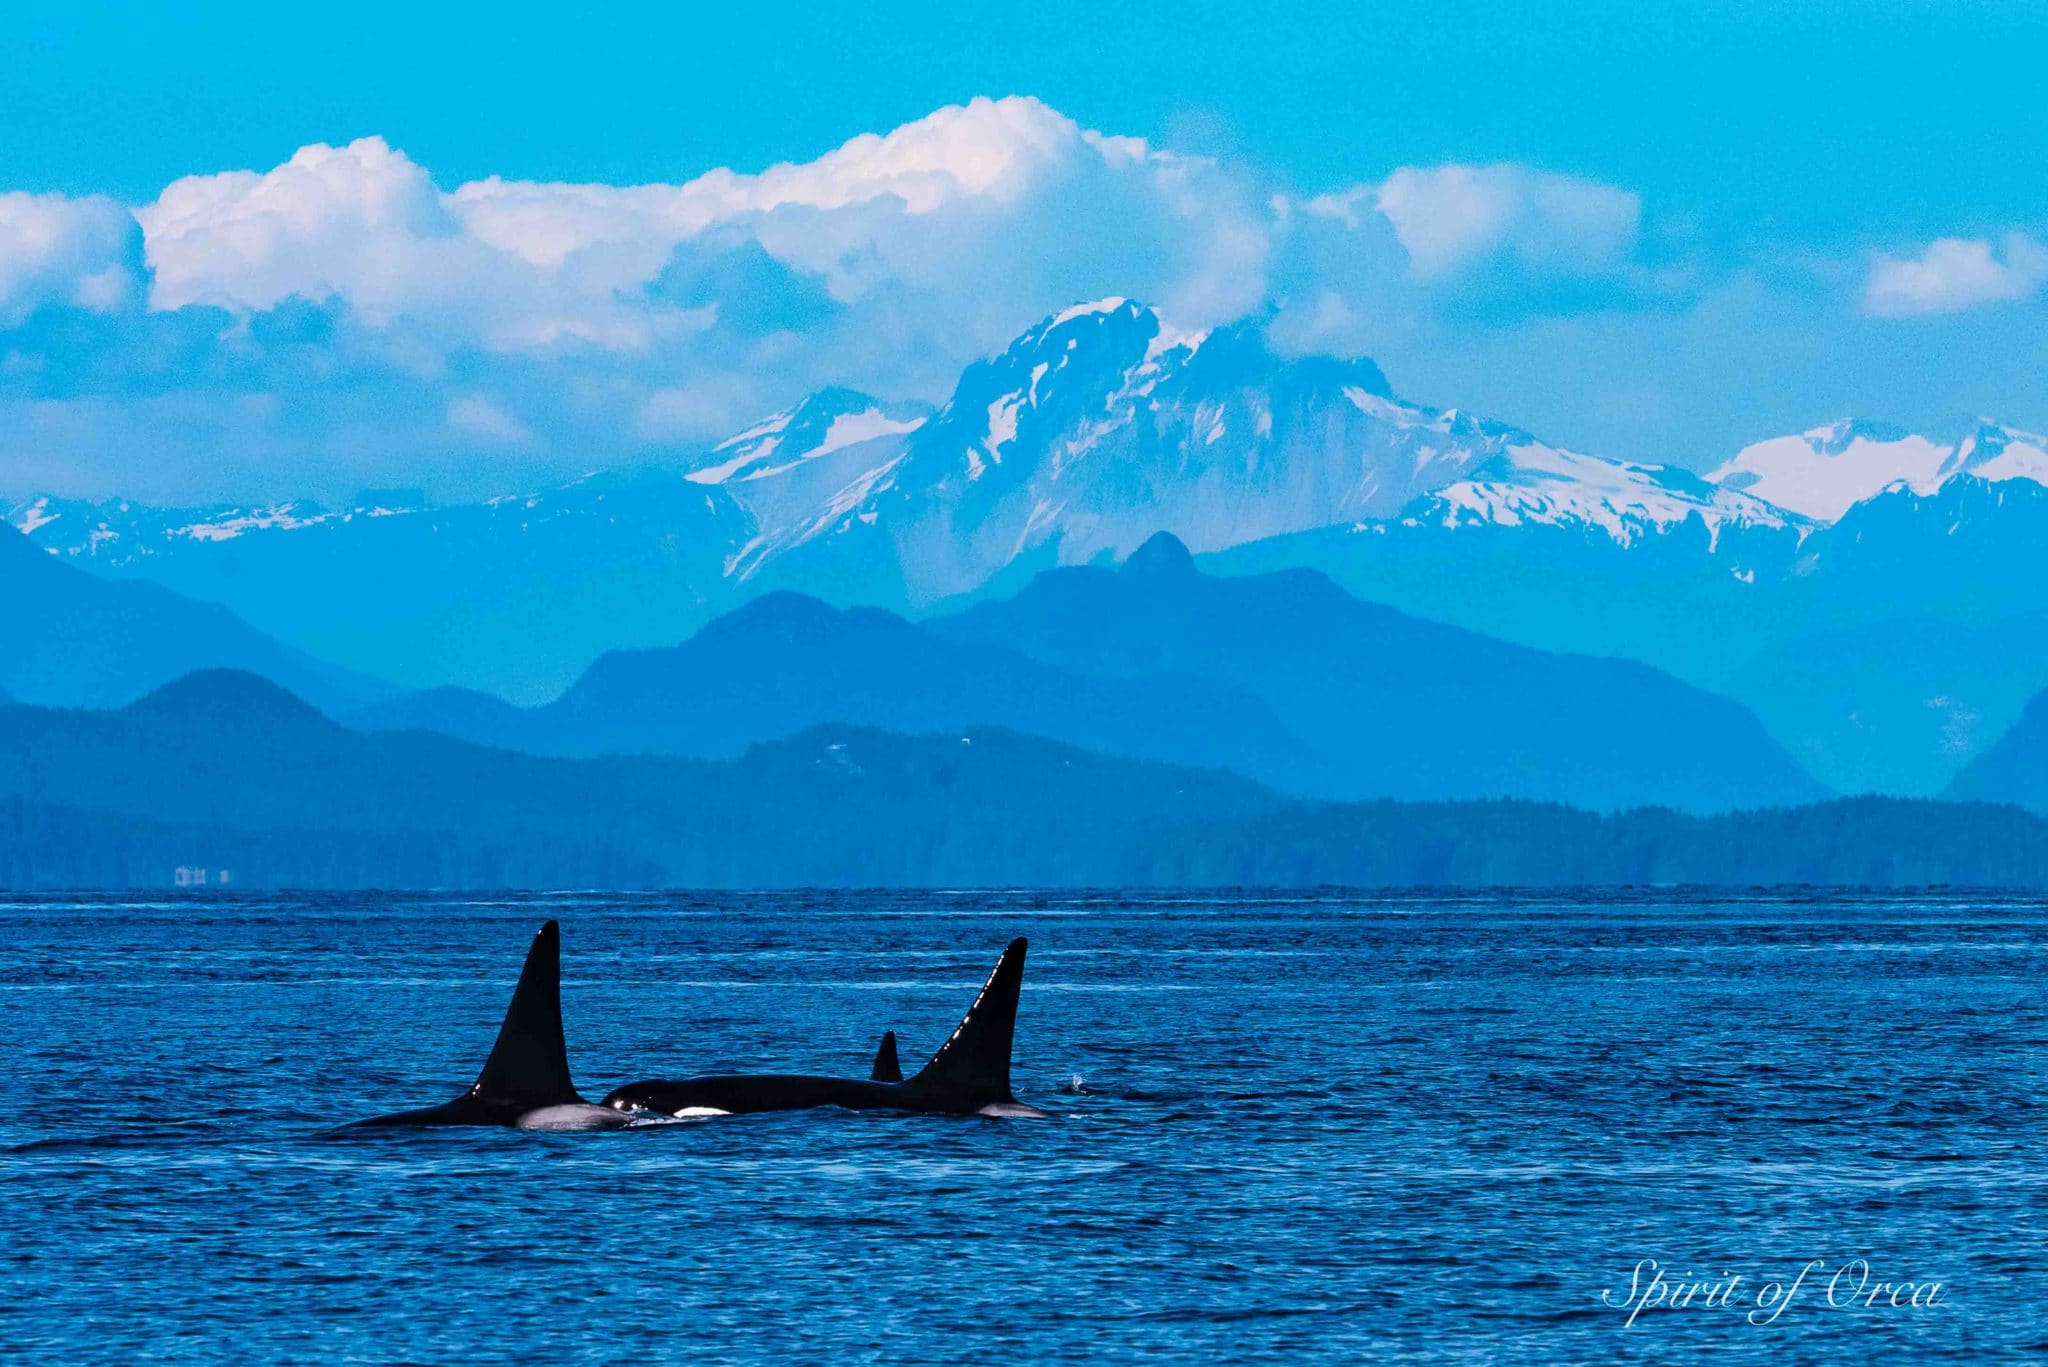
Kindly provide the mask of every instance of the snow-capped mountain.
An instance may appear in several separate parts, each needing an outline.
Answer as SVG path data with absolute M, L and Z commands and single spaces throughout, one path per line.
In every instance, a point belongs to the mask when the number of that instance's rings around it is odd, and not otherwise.
M 1889 425 L 1863 420 L 1843 420 L 1798 434 L 1751 444 L 1707 477 L 1729 489 L 1742 491 L 1818 521 L 1834 522 L 1855 506 L 1898 484 L 1928 494 L 1955 475 L 1968 474 L 1991 482 L 2018 477 L 2048 484 L 2048 439 L 2001 426 L 1985 418 L 1958 442 L 1941 442 Z
M 301 503 L 181 510 L 36 498 L 0 511 L 48 551 L 228 606 L 259 628 L 311 654 L 412 687 L 457 683 L 533 703 L 552 697 L 607 648 L 671 646 L 715 616 L 773 588 L 918 613 L 952 598 L 1012 593 L 1041 568 L 1121 559 L 1164 530 L 1223 571 L 1316 568 L 1364 599 L 1542 650 L 1632 658 L 1747 703 L 1819 777 L 1845 790 L 1932 792 L 2048 675 L 2048 579 L 2034 570 L 2048 517 L 2048 440 L 1986 421 L 1952 443 L 1858 421 L 1749 446 L 1711 476 L 1569 451 L 1512 426 L 1400 399 L 1371 360 L 1276 354 L 1256 324 L 1182 333 L 1135 301 L 1108 299 L 1060 310 L 966 371 L 937 410 L 828 388 L 702 452 L 648 470 L 599 473 L 556 489 L 441 509 L 404 490 L 365 495 L 338 509 Z
M 755 470 L 760 489 L 727 486 L 762 519 L 756 535 L 733 561 L 735 575 L 800 587 L 847 574 L 853 561 L 886 562 L 909 607 L 972 591 L 1009 568 L 1122 557 L 1163 529 L 1201 553 L 1322 526 L 1407 515 L 1455 524 L 1577 521 L 1622 542 L 1697 517 L 1713 532 L 1726 523 L 1783 527 L 1795 521 L 1754 496 L 1718 489 L 1687 473 L 1563 451 L 1509 426 L 1400 401 L 1371 361 L 1277 355 L 1251 323 L 1204 333 L 1181 333 L 1133 300 L 1108 299 L 1063 310 L 1022 335 L 1001 354 L 968 368 L 945 407 L 894 445 L 870 441 L 823 479 L 774 452 L 758 467 L 743 453 L 747 443 L 776 437 L 778 418 L 734 440 L 734 454 L 706 464 L 709 472 Z M 768 490 L 783 475 L 805 488 L 802 497 Z
M 97 504 L 28 499 L 5 514 L 45 550 L 113 577 L 148 579 L 194 598 L 226 605 L 260 629 L 324 660 L 372 661 L 403 687 L 465 682 L 527 700 L 551 697 L 597 654 L 621 644 L 671 644 L 727 602 L 724 559 L 750 532 L 754 521 L 721 487 L 692 483 L 674 471 L 600 473 L 550 491 L 440 509 L 396 490 L 359 497 L 343 510 L 296 503 L 260 508 L 163 509 L 118 502 Z
M 946 408 L 912 440 L 884 516 L 909 525 L 905 544 L 921 558 L 941 548 L 952 564 L 925 579 L 934 593 L 958 592 L 1032 550 L 1069 563 L 1127 555 L 1160 530 L 1169 530 L 1197 553 L 1308 527 L 1391 514 L 1421 493 L 1450 482 L 1493 452 L 1483 437 L 1434 425 L 1394 399 L 1385 377 L 1371 361 L 1277 356 L 1254 325 L 1242 324 L 1206 334 L 1179 333 L 1134 301 L 1108 300 L 1067 310 L 1026 333 L 1000 356 L 969 369 Z
M 686 477 L 694 483 L 734 486 L 769 480 L 846 449 L 904 435 L 920 427 L 932 414 L 927 406 L 915 403 L 887 403 L 850 389 L 835 387 L 817 392 L 796 405 L 755 424 L 719 444 Z
M 1440 528 L 1566 526 L 1622 547 L 1685 525 L 1702 525 L 1710 548 L 1727 527 L 1784 529 L 1804 521 L 1686 473 L 1561 450 L 1513 427 L 1400 400 L 1371 360 L 1276 354 L 1253 322 L 1199 334 L 1177 330 L 1137 302 L 1116 298 L 1064 308 L 965 371 L 943 408 L 889 402 L 845 389 L 826 389 L 667 469 L 595 474 L 557 489 L 443 509 L 406 490 L 369 494 L 335 510 L 304 503 L 183 510 L 32 499 L 6 512 L 45 549 L 223 602 L 302 647 L 414 686 L 453 681 L 531 699 L 549 694 L 606 647 L 666 644 L 735 602 L 774 587 L 908 610 L 994 587 L 1054 564 L 1121 558 L 1162 530 L 1203 553 L 1324 528 L 1407 522 Z
M 1984 418 L 1958 443 L 1939 475 L 1944 482 L 1957 475 L 1970 475 L 1992 484 L 2020 478 L 2048 486 L 2048 437 L 2002 426 Z
M 458 524 L 523 536 L 560 521 L 642 525 L 696 489 L 711 503 L 690 517 L 718 540 L 665 550 L 717 565 L 737 597 L 772 584 L 912 606 L 975 590 L 1009 567 L 1121 557 L 1164 529 L 1200 553 L 1327 526 L 1396 518 L 1448 527 L 1576 525 L 1624 544 L 1698 518 L 1713 539 L 1724 525 L 1783 527 L 1802 522 L 1753 493 L 1681 471 L 1570 452 L 1508 425 L 1399 400 L 1371 360 L 1279 356 L 1250 322 L 1204 334 L 1177 331 L 1140 303 L 1115 297 L 1062 310 L 1025 332 L 1001 353 L 970 366 L 941 410 L 829 388 L 736 434 L 669 477 L 598 475 L 548 493 L 502 497 L 474 510 L 434 509 L 402 491 L 362 497 L 343 510 L 305 504 L 175 510 L 37 499 L 8 510 L 7 519 L 49 549 L 117 566 L 253 537 L 265 542 L 382 519 L 449 532 Z M 1995 443 L 1988 434 L 1972 451 L 1988 467 Z M 2016 461 L 2034 448 L 2006 445 L 1997 459 Z
M 685 477 L 693 483 L 718 486 L 751 516 L 750 536 L 723 551 L 722 571 L 734 580 L 749 580 L 763 561 L 826 530 L 892 472 L 901 457 L 907 437 L 925 424 L 933 413 L 928 405 L 889 402 L 836 386 L 819 392 L 721 442 Z
M 252 532 L 294 530 L 359 516 L 385 516 L 400 510 L 390 507 L 391 499 L 358 500 L 360 506 L 337 512 L 306 501 L 291 501 L 268 505 L 216 505 L 199 508 L 159 508 L 118 500 L 97 502 L 40 496 L 6 505 L 0 517 L 51 552 L 67 557 L 118 561 L 158 554 L 180 542 L 209 543 L 228 541 Z
M 1480 525 L 1512 527 L 1543 525 L 1572 526 L 1594 531 L 1624 546 L 1695 519 L 1705 527 L 1711 548 L 1724 528 L 1805 528 L 1808 520 L 1754 496 L 1715 483 L 1681 469 L 1608 460 L 1549 446 L 1521 432 L 1500 436 L 1503 450 L 1472 470 L 1469 476 L 1421 499 L 1401 514 L 1405 525 L 1434 524 L 1449 528 Z

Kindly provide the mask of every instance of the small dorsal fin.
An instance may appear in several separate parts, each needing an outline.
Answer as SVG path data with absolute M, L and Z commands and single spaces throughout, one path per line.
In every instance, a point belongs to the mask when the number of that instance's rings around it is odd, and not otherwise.
M 493 1049 L 470 1094 L 484 1100 L 507 1101 L 531 1105 L 560 1104 L 580 1101 L 569 1072 L 560 1007 L 560 938 L 558 922 L 550 920 L 536 933 Z
M 927 1066 L 912 1081 L 913 1086 L 982 1102 L 1011 1101 L 1010 1068 L 1013 1039 L 1027 945 L 1021 936 L 1009 944 L 961 1023 Z
M 893 1031 L 886 1031 L 880 1042 L 871 1071 L 871 1080 L 879 1082 L 900 1083 L 903 1079 L 898 1054 L 897 1041 Z

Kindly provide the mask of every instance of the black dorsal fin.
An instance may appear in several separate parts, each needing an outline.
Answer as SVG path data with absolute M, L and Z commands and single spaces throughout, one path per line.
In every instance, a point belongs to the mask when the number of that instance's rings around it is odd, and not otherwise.
M 1024 937 L 1011 941 L 959 1026 L 926 1067 L 912 1081 L 912 1085 L 928 1092 L 938 1092 L 981 1103 L 1012 1100 L 1010 1077 L 1011 1052 L 1027 945 Z
M 470 1094 L 480 1099 L 534 1105 L 573 1103 L 581 1100 L 574 1087 L 568 1066 L 560 1006 L 560 938 L 558 922 L 550 920 L 536 933 L 495 1044 Z
M 893 1031 L 886 1031 L 880 1042 L 871 1071 L 871 1080 L 879 1082 L 900 1083 L 903 1079 L 898 1054 L 897 1041 Z

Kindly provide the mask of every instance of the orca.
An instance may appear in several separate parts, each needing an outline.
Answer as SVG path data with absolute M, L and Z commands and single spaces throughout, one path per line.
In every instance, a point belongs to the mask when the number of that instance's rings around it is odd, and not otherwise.
M 1011 941 L 959 1026 L 930 1062 L 913 1077 L 903 1080 L 893 1031 L 884 1035 L 869 1079 L 800 1075 L 728 1075 L 634 1082 L 613 1090 L 601 1104 L 622 1113 L 654 1112 L 664 1116 L 683 1117 L 796 1110 L 830 1106 L 859 1110 L 890 1110 L 932 1114 L 1009 1116 L 1041 1116 L 1045 1113 L 1016 1101 L 1010 1086 L 1011 1053 L 1027 943 L 1021 938 Z
M 631 1120 L 616 1109 L 592 1105 L 577 1092 L 570 1076 L 560 1008 L 560 935 L 558 923 L 551 919 L 539 929 L 529 950 L 497 1039 L 474 1086 L 461 1096 L 441 1105 L 370 1118 L 353 1123 L 362 1127 L 498 1126 L 543 1130 L 617 1129 Z

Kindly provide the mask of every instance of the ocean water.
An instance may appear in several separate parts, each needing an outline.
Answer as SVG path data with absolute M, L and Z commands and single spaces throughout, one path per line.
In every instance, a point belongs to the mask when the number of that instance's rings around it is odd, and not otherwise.
M 972 895 L 186 898 L 152 902 L 1 898 L 0 1358 L 7 1362 L 1226 1361 L 1987 1363 L 2048 1357 L 2048 905 L 2000 897 Z M 710 1119 L 592 1135 L 493 1131 L 331 1133 L 348 1119 L 448 1099 L 474 1080 L 534 928 L 551 916 L 564 924 L 565 1019 L 577 1081 L 592 1098 L 633 1077 L 730 1070 L 865 1071 L 880 1032 L 897 1029 L 908 1068 L 937 1048 L 1010 936 L 1032 938 L 1015 1058 L 1017 1093 L 1051 1113 L 1037 1122 L 818 1112 Z M 1667 1280 L 1718 1281 L 1722 1299 L 1640 1309 L 1653 1258 Z

